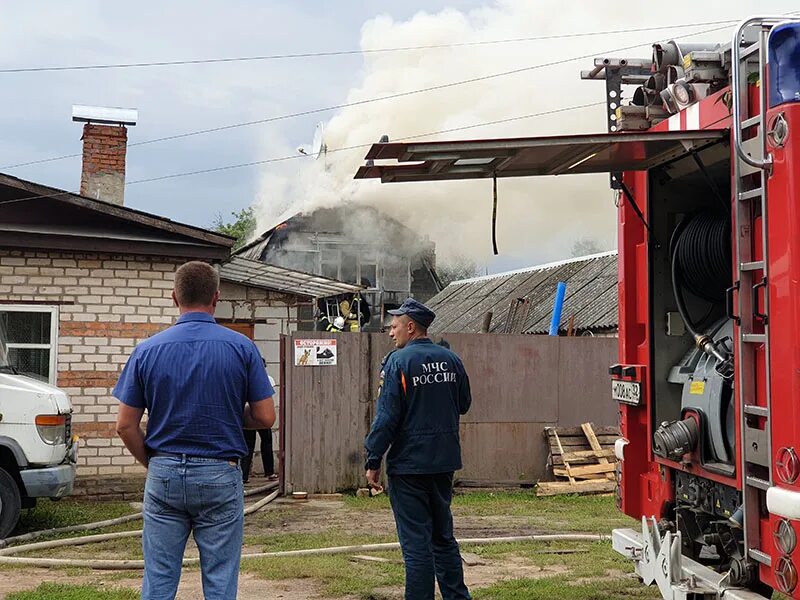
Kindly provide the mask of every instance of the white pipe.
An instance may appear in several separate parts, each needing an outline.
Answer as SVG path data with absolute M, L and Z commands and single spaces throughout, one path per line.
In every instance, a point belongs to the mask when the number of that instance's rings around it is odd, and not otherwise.
M 35 558 L 0 555 L 0 565 L 4 564 L 16 566 L 51 567 L 72 567 L 105 570 L 127 570 L 144 568 L 144 560 L 94 559 L 83 560 L 77 559 Z M 308 549 L 248 554 L 243 554 L 242 559 L 287 557 L 298 556 L 345 554 L 355 552 L 373 552 L 400 549 L 399 542 Z M 461 539 L 460 545 L 484 545 L 521 542 L 562 541 L 607 541 L 607 536 L 595 534 L 551 534 L 547 535 L 538 535 Z M 200 563 L 200 558 L 189 558 L 182 561 L 183 566 L 196 566 Z
M 244 516 L 247 516 L 258 511 L 263 507 L 271 502 L 277 498 L 280 492 L 281 491 L 277 490 L 276 491 L 257 502 L 244 509 Z
M 142 518 L 142 511 L 136 513 L 113 519 L 78 525 L 42 530 L 0 540 L 0 549 L 4 548 L 11 545 L 42 537 L 64 533 L 71 533 L 94 530 L 138 520 Z M 255 495 L 275 489 L 279 486 L 278 482 L 270 482 L 270 483 L 244 492 L 244 497 Z
M 67 546 L 72 546 L 83 545 L 130 537 L 141 537 L 143 529 L 129 531 L 76 537 L 22 545 L 0 549 L 0 557 L 13 555 L 26 552 L 43 549 L 49 549 Z M 243 514 L 246 516 L 256 512 L 277 498 L 279 494 L 279 489 L 268 496 L 244 509 Z
M 101 521 L 92 523 L 42 530 L 0 540 L 0 548 L 4 548 L 13 544 L 35 539 L 42 537 L 64 533 L 70 533 L 94 530 L 138 520 L 142 518 L 142 513 L 138 512 L 118 518 Z
M 0 556 L 7 556 L 36 550 L 49 549 L 67 546 L 75 546 L 84 545 L 112 540 L 116 539 L 141 536 L 143 530 L 134 530 L 129 531 L 92 535 L 40 542 L 6 548 L 0 551 Z
M 259 494 L 268 491 L 275 489 L 279 487 L 279 482 L 275 481 L 259 487 L 248 490 L 245 490 L 244 495 L 246 497 Z

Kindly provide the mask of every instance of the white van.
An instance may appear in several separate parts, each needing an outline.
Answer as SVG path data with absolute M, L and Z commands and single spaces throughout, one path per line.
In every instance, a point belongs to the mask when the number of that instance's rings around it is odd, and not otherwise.
M 72 408 L 66 393 L 50 384 L 19 374 L 16 368 L 10 364 L 4 320 L 0 318 L 0 539 L 7 537 L 17 524 L 21 509 L 35 507 L 36 499 L 40 497 L 58 499 L 72 493 L 78 444 L 71 436 L 71 418 Z

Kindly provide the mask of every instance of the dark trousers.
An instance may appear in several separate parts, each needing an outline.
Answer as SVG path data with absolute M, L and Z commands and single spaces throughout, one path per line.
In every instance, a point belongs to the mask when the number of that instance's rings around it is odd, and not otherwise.
M 470 595 L 464 582 L 463 567 L 458 545 L 453 534 L 453 522 L 450 506 L 452 498 L 453 473 L 433 475 L 389 475 L 388 491 L 395 519 L 405 565 L 406 579 L 405 600 L 434 600 L 434 577 L 438 584 L 443 600 L 470 599 Z
M 256 442 L 256 433 L 259 434 L 261 444 L 260 445 L 261 457 L 264 470 L 265 476 L 269 476 L 274 474 L 274 461 L 272 443 L 272 429 L 248 430 L 244 431 L 245 438 L 248 448 L 248 455 L 242 459 L 242 473 L 245 481 L 249 479 L 250 471 L 255 450 Z

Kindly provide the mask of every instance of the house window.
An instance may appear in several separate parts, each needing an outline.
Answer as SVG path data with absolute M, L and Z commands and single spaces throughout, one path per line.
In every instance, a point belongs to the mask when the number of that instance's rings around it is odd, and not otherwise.
M 21 374 L 52 384 L 56 382 L 57 368 L 56 353 L 57 349 L 58 315 L 57 307 L 45 306 L 0 305 L 0 343 L 3 347 L 0 351 L 0 355 L 5 354 L 7 362 Z
M 358 283 L 372 289 L 378 288 L 377 274 L 378 272 L 377 258 L 374 254 L 364 253 L 360 258 L 360 278 Z
M 358 258 L 356 254 L 343 250 L 341 259 L 340 280 L 350 283 L 357 283 L 358 281 L 357 273 L 358 263 Z
M 388 292 L 397 292 L 408 295 L 411 287 L 410 267 L 410 263 L 407 258 L 392 256 L 385 256 L 383 262 L 382 267 L 382 288 Z
M 317 252 L 309 251 L 291 250 L 279 253 L 274 258 L 276 264 L 290 269 L 297 270 L 307 273 L 315 273 L 317 269 L 317 263 L 318 259 Z
M 321 245 L 320 252 L 320 269 L 319 274 L 323 276 L 335 279 L 340 279 L 340 274 L 339 269 L 341 264 L 340 251 L 338 248 L 329 244 Z
M 320 275 L 333 279 L 339 279 L 339 265 L 336 263 L 321 263 Z

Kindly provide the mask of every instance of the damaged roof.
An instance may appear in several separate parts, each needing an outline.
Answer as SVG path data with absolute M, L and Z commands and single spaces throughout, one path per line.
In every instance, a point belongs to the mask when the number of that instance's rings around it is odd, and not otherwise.
M 617 273 L 617 251 L 612 251 L 523 269 L 453 282 L 427 303 L 437 316 L 431 328 L 432 333 L 480 333 L 487 313 L 492 312 L 489 333 L 513 333 L 546 334 L 549 330 L 557 283 L 563 280 L 567 286 L 560 327 L 560 331 L 566 331 L 572 316 L 576 332 L 615 330 L 618 326 Z
M 336 207 L 318 208 L 308 212 L 286 213 L 273 225 L 267 229 L 263 233 L 234 252 L 235 255 L 254 260 L 266 260 L 268 247 L 274 242 L 281 242 L 281 234 L 286 235 L 299 233 L 306 234 L 333 234 L 351 238 L 356 242 L 364 243 L 369 237 L 365 237 L 359 233 L 373 228 L 379 228 L 383 233 L 383 238 L 376 238 L 375 244 L 393 247 L 418 247 L 422 251 L 430 242 L 399 221 L 370 206 L 353 204 L 344 204 Z M 406 239 L 414 239 L 414 244 L 406 243 Z
M 361 286 L 277 266 L 238 256 L 234 256 L 220 266 L 220 280 L 229 282 L 284 293 L 293 294 L 315 299 L 333 296 L 345 293 L 356 293 L 364 288 Z

